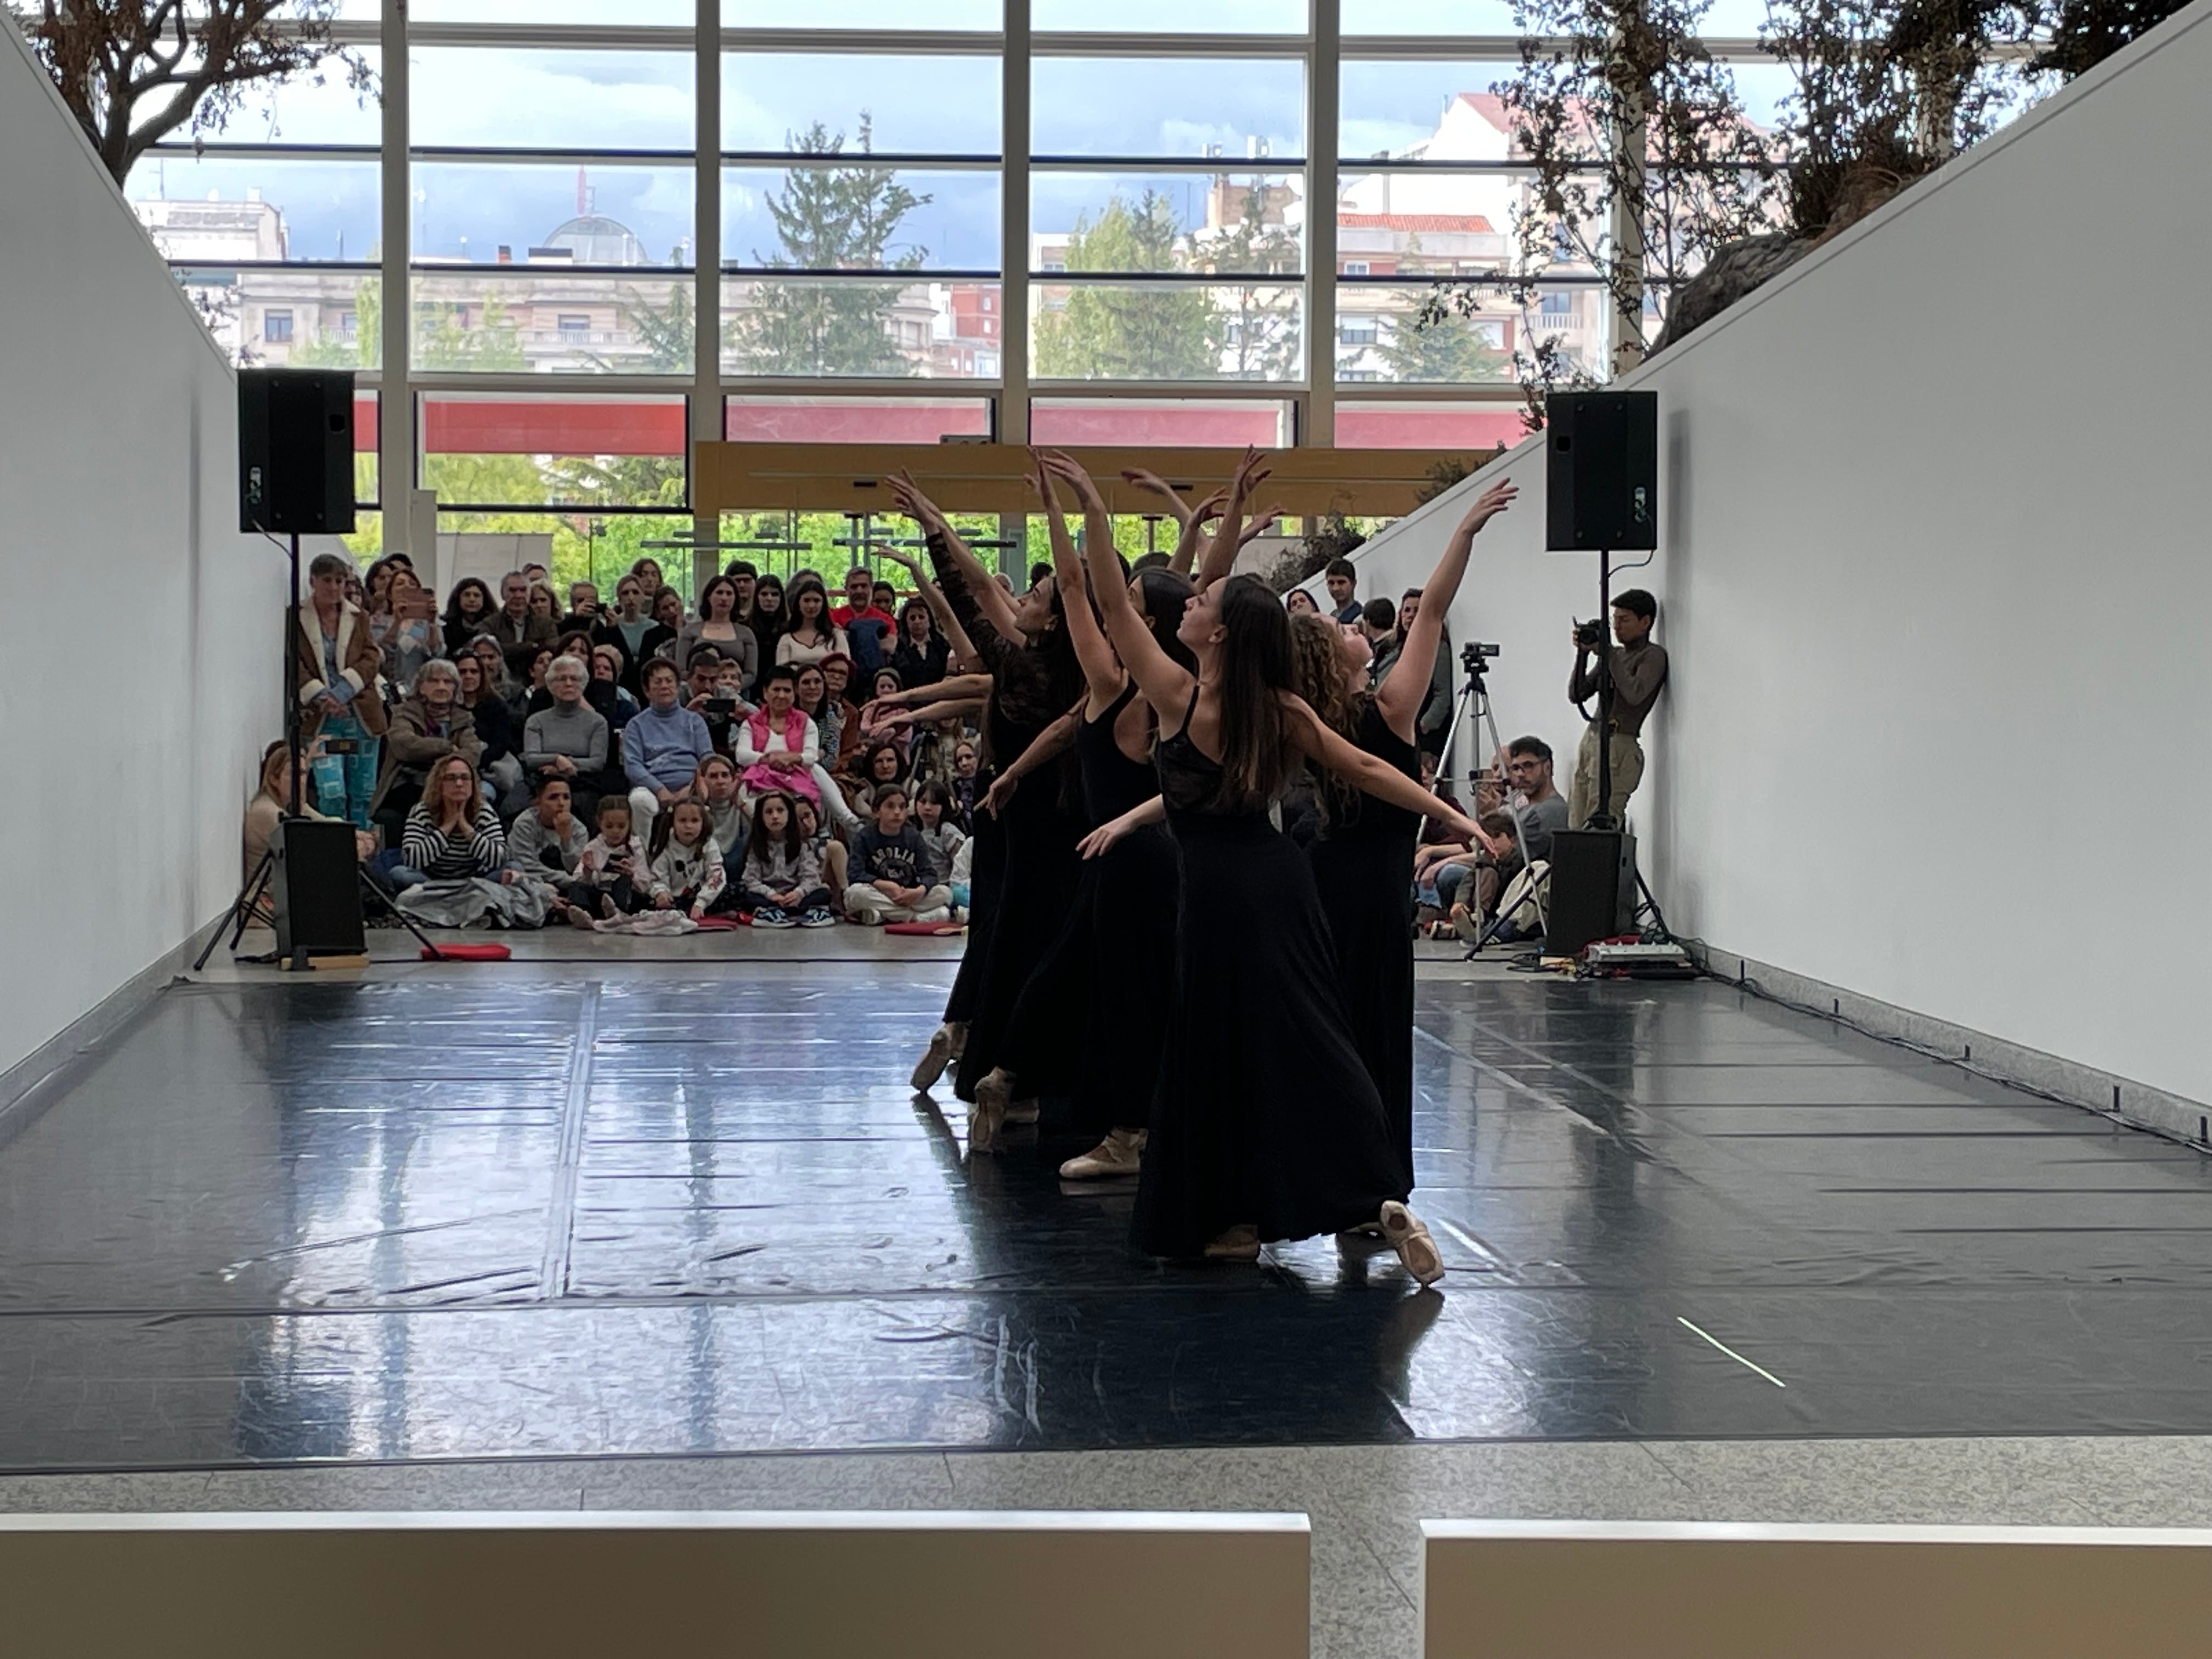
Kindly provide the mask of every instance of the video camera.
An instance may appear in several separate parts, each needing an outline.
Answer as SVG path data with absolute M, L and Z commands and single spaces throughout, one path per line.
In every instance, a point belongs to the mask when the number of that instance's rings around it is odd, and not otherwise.
M 1500 654 L 1501 647 L 1498 644 L 1471 641 L 1462 647 L 1461 660 L 1463 672 L 1472 674 L 1481 672 L 1485 659 L 1493 658 Z

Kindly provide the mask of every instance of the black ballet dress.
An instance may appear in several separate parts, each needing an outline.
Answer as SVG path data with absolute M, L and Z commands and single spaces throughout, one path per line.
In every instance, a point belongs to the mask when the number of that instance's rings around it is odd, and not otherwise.
M 1380 1094 L 1409 1183 L 1413 1180 L 1412 1134 L 1413 962 L 1412 942 L 1412 865 L 1423 818 L 1407 810 L 1356 791 L 1330 795 L 1328 824 L 1306 849 L 1320 898 L 1335 943 L 1340 979 L 1356 1043 Z M 1364 698 L 1352 739 L 1358 747 L 1418 781 L 1419 750 L 1392 731 L 1374 700 Z
M 1272 825 L 1266 810 L 1224 806 L 1221 765 L 1199 750 L 1185 727 L 1157 745 L 1158 772 L 1181 863 L 1176 981 L 1135 1212 L 1133 1243 L 1152 1255 L 1190 1257 L 1233 1225 L 1253 1224 L 1264 1242 L 1340 1232 L 1374 1221 L 1383 1201 L 1406 1199 L 1410 1188 L 1377 1092 L 1352 1037 L 1331 938 L 1305 854 Z
M 1071 1126 L 1092 1134 L 1147 1124 L 1165 1029 L 1165 1002 L 1173 972 L 1178 868 L 1175 845 L 1163 824 L 1133 830 L 1104 855 L 1083 862 L 1081 884 L 1063 931 L 1021 993 L 1001 1054 L 1022 1095 L 1066 1095 L 1072 1102 Z M 1076 741 L 1086 815 L 1095 828 L 1141 805 L 1160 792 L 1152 763 L 1128 759 L 1115 739 L 1115 724 L 1138 693 L 1133 679 L 1105 712 L 1081 723 Z M 1092 989 L 1102 983 L 1115 993 L 1103 1006 Z
M 973 1101 L 975 1085 L 997 1065 L 1016 1000 L 1062 927 L 1079 884 L 1081 825 L 1073 806 L 1073 769 L 1056 763 L 1027 776 L 999 817 L 990 841 L 979 845 L 971 864 L 971 915 L 962 964 L 948 1003 L 947 1020 L 965 1019 L 969 1032 L 953 1084 L 958 1098 Z M 995 771 L 1010 767 L 1074 701 L 1083 687 L 1073 650 L 1018 646 L 1005 641 L 981 616 L 942 543 L 933 535 L 928 545 L 948 602 L 992 676 L 994 685 L 985 712 L 986 747 Z M 989 889 L 985 886 L 983 859 L 992 857 Z

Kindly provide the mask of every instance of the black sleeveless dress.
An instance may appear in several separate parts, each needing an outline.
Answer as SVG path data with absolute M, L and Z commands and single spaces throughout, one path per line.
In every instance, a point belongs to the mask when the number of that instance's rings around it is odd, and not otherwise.
M 1182 866 L 1175 981 L 1134 1222 L 1134 1243 L 1153 1255 L 1191 1257 L 1232 1225 L 1255 1224 L 1261 1240 L 1285 1240 L 1341 1231 L 1373 1221 L 1384 1200 L 1405 1199 L 1410 1186 L 1373 1082 L 1352 1037 L 1331 939 L 1305 854 L 1272 825 L 1266 811 L 1224 807 L 1221 767 L 1192 741 L 1186 726 L 1158 745 L 1157 768 Z
M 1412 866 L 1422 821 L 1420 816 L 1358 791 L 1347 799 L 1331 795 L 1328 824 L 1306 849 L 1322 907 L 1334 939 L 1340 977 L 1356 1044 L 1382 1098 L 1409 1183 L 1413 1179 L 1413 1028 Z M 1352 739 L 1358 747 L 1418 781 L 1419 748 L 1396 736 L 1371 698 L 1364 700 Z
M 1146 1125 L 1158 1076 L 1168 991 L 1172 976 L 1178 874 L 1176 848 L 1164 825 L 1147 825 L 1127 835 L 1103 856 L 1083 862 L 1080 886 L 1065 927 L 1022 993 L 1001 1054 L 1023 1096 L 1048 1093 L 1072 1098 L 1071 1126 L 1092 1133 Z M 1153 764 L 1128 759 L 1115 739 L 1115 723 L 1137 695 L 1133 679 L 1105 713 L 1081 723 L 1076 742 L 1086 815 L 1095 828 L 1143 805 L 1160 792 Z M 1092 989 L 1102 983 L 1115 989 L 1110 1007 L 1102 1007 Z

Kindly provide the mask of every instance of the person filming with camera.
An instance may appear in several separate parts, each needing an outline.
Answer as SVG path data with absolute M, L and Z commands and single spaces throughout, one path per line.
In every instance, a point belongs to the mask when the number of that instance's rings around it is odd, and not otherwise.
M 1572 632 L 1577 657 L 1568 690 L 1570 700 L 1579 705 L 1598 695 L 1597 652 L 1605 649 L 1604 666 L 1612 684 L 1609 741 L 1610 793 L 1604 810 L 1615 826 L 1624 823 L 1626 805 L 1640 781 L 1645 763 L 1639 734 L 1669 674 L 1667 652 L 1649 638 L 1656 617 L 1656 600 L 1645 590 L 1631 589 L 1613 597 L 1610 616 L 1615 645 L 1603 647 L 1601 624 L 1577 623 Z M 1575 829 L 1585 828 L 1597 810 L 1601 713 L 1592 718 L 1580 742 L 1570 793 L 1567 824 Z

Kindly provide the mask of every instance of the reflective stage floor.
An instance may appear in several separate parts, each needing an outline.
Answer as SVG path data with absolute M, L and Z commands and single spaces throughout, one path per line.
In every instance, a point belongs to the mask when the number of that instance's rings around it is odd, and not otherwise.
M 1267 1447 L 1427 1442 L 2212 1432 L 2212 1172 L 2197 1153 L 1706 984 L 1621 986 L 1424 975 L 1418 1013 L 1419 1205 L 1452 1269 L 1441 1294 L 1418 1294 L 1389 1254 L 1325 1239 L 1271 1250 L 1260 1267 L 1162 1266 L 1126 1249 L 1131 1187 L 1063 1188 L 1053 1168 L 1084 1144 L 1044 1127 L 994 1159 L 964 1158 L 963 1109 L 903 1086 L 952 975 L 941 953 L 913 960 L 643 962 L 379 969 L 358 983 L 270 980 L 174 987 L 125 1032 L 0 1121 L 0 1470 L 142 1469 L 467 1458 L 712 1456 L 737 1452 Z

